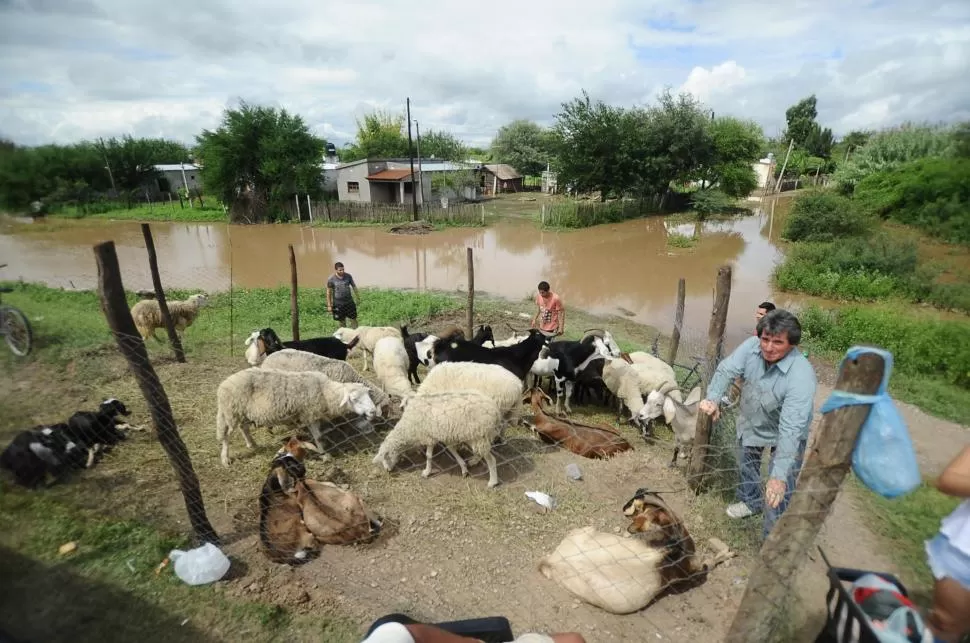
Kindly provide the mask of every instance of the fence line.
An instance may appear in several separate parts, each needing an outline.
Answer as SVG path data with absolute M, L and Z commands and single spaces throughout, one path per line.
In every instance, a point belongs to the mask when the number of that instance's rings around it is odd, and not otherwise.
M 297 213 L 297 202 L 295 201 L 283 206 L 290 220 L 316 223 L 331 222 L 349 222 L 402 223 L 412 220 L 412 205 L 408 204 L 364 203 L 327 201 L 312 202 L 309 207 L 301 205 Z M 418 218 L 434 223 L 448 222 L 466 224 L 483 224 L 483 204 L 479 203 L 450 201 L 444 208 L 438 200 L 426 202 L 418 206 Z

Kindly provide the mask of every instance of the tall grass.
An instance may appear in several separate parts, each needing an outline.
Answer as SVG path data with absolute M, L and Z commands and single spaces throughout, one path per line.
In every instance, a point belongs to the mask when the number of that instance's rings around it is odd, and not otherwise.
M 658 208 L 654 207 L 652 200 L 622 200 L 606 202 L 595 202 L 571 201 L 554 203 L 546 208 L 545 223 L 546 227 L 573 228 L 581 228 L 608 223 L 614 223 L 660 212 Z

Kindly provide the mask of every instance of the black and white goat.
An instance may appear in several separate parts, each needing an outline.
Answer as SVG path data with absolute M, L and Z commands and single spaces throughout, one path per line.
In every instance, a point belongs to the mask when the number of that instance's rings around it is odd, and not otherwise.
M 465 340 L 464 332 L 455 325 L 445 329 L 445 333 L 439 337 L 435 335 L 427 334 L 421 339 L 414 342 L 416 360 L 430 369 L 435 363 L 433 347 L 438 340 L 455 339 Z M 469 342 L 482 346 L 489 342 L 495 347 L 494 335 L 490 325 L 480 325 Z
M 416 344 L 426 339 L 430 334 L 422 332 L 414 333 L 409 333 L 407 325 L 403 325 L 400 327 L 405 349 L 407 353 L 409 362 L 408 367 L 408 377 L 409 383 L 420 384 L 420 380 L 417 373 L 417 368 L 420 362 L 418 356 Z
M 542 348 L 546 345 L 547 339 L 539 330 L 531 329 L 528 337 L 521 342 L 512 346 L 489 349 L 472 341 L 457 339 L 439 339 L 433 343 L 432 350 L 433 361 L 437 363 L 449 361 L 454 362 L 475 362 L 502 366 L 521 379 L 525 379 Z
M 346 361 L 348 352 L 355 347 L 359 340 L 359 336 L 346 344 L 337 338 L 331 337 L 320 337 L 301 340 L 282 341 L 271 327 L 258 330 L 254 330 L 245 341 L 246 350 L 244 355 L 251 366 L 258 366 L 267 355 L 288 348 L 299 350 L 338 360 Z
M 582 379 L 582 375 L 589 366 L 606 358 L 616 357 L 621 353 L 609 331 L 588 330 L 580 341 L 559 340 L 549 344 L 546 357 L 555 363 L 552 374 L 556 389 L 556 413 L 561 413 L 564 405 L 566 414 L 572 412 L 570 402 L 575 384 Z

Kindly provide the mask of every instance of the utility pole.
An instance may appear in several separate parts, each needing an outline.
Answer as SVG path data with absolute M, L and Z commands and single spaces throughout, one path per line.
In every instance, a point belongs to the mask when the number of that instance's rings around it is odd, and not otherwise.
M 107 170 L 109 175 L 109 179 L 111 184 L 112 192 L 116 192 L 116 188 L 115 183 L 108 159 L 106 153 L 106 149 L 103 142 L 103 138 L 99 137 L 100 146 L 105 163 L 105 167 Z
M 418 174 L 419 184 L 421 191 L 421 203 L 424 204 L 425 198 L 424 200 L 423 183 L 422 160 L 420 149 L 420 131 L 419 122 L 415 120 L 416 146 L 416 151 L 418 159 Z
M 410 102 L 409 96 L 406 100 L 406 105 L 408 128 L 408 137 L 410 164 L 411 179 L 412 185 L 412 221 L 417 221 L 417 195 L 414 183 L 414 150 L 412 140 L 411 125 Z
M 183 181 L 183 185 L 185 189 L 187 198 L 189 202 L 190 209 L 193 209 L 192 200 L 189 187 L 188 188 L 184 167 L 184 162 L 180 160 L 180 165 Z

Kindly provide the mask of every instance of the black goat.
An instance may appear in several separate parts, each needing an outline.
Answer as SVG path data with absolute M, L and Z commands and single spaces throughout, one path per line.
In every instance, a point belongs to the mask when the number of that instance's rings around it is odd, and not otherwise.
M 49 473 L 56 481 L 67 469 L 84 467 L 87 457 L 85 452 L 66 437 L 67 424 L 62 423 L 49 426 L 39 426 L 19 432 L 0 455 L 0 468 L 10 472 L 18 484 L 28 488 L 34 488 L 45 480 Z
M 335 337 L 320 337 L 301 340 L 282 341 L 271 327 L 251 332 L 246 341 L 247 350 L 245 355 L 250 364 L 257 365 L 265 356 L 286 348 L 294 349 L 308 352 L 333 359 L 346 361 L 348 352 L 355 347 L 359 340 L 359 336 L 354 338 L 351 342 L 346 344 Z
M 449 361 L 456 362 L 473 362 L 499 365 L 507 369 L 521 379 L 525 378 L 540 352 L 547 342 L 547 338 L 538 330 L 530 329 L 528 337 L 521 342 L 512 346 L 488 349 L 474 342 L 460 339 L 440 339 L 433 344 L 432 353 L 436 363 Z
M 558 363 L 553 372 L 556 390 L 556 412 L 560 414 L 565 399 L 565 411 L 571 414 L 570 400 L 572 396 L 573 388 L 579 376 L 591 363 L 604 358 L 597 345 L 597 340 L 602 340 L 598 336 L 588 335 L 579 341 L 572 341 L 564 340 L 552 342 L 548 345 L 547 357 L 557 359 Z
M 428 333 L 421 332 L 417 333 L 409 333 L 406 324 L 400 327 L 405 349 L 409 358 L 408 377 L 410 383 L 420 384 L 420 380 L 417 373 L 417 368 L 420 362 L 419 361 L 415 344 L 423 340 L 428 337 Z

